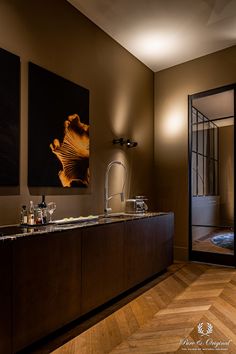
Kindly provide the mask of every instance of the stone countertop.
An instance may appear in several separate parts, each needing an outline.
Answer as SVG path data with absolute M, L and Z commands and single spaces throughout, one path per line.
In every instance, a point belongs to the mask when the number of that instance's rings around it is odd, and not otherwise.
M 67 220 L 65 223 L 54 223 L 43 225 L 28 226 L 20 225 L 14 225 L 0 226 L 0 241 L 13 240 L 22 237 L 51 233 L 52 232 L 61 232 L 67 230 L 72 230 L 72 229 L 88 227 L 99 225 L 103 225 L 118 222 L 122 222 L 126 221 L 152 217 L 164 215 L 169 214 L 166 212 L 145 212 L 147 213 L 139 214 L 113 213 L 108 216 L 101 215 L 93 220 L 79 222 L 81 221 L 70 222 L 70 219 L 64 219 Z

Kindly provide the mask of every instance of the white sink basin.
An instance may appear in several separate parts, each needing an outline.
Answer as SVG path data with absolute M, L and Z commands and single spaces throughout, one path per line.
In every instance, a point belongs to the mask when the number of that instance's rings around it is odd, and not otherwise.
M 144 213 L 131 213 L 122 212 L 118 213 L 112 213 L 107 215 L 107 217 L 116 217 L 125 216 L 129 216 L 136 217 L 143 216 L 146 214 Z
M 98 220 L 99 216 L 97 215 L 88 215 L 90 216 L 71 217 L 65 218 L 58 220 L 54 220 L 53 222 L 57 224 L 67 224 L 83 222 L 94 221 Z

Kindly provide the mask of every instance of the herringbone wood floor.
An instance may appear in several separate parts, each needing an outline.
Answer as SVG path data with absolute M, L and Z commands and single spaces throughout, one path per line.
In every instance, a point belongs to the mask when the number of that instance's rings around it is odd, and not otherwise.
M 236 353 L 236 269 L 204 265 L 190 263 L 178 266 L 175 272 L 159 283 L 109 316 L 53 352 L 53 354 L 103 354 L 107 353 L 118 354 L 124 354 L 133 353 L 137 354 L 174 353 L 181 353 L 185 351 L 212 352 L 219 351 L 223 353 Z

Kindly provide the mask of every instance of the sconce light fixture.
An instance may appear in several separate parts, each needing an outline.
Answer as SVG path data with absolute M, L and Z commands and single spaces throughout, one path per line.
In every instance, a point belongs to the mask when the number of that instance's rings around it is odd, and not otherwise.
M 135 147 L 139 144 L 137 142 L 133 141 L 130 139 L 118 138 L 120 139 L 113 139 L 113 144 L 120 144 L 121 146 L 125 145 L 129 148 Z

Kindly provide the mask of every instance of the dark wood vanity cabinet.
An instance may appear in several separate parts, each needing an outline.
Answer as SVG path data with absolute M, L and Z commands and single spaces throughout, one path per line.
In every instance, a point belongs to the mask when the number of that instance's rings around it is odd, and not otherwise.
M 95 227 L 88 228 L 83 230 L 82 245 L 82 313 L 86 313 L 145 280 L 167 268 L 173 262 L 173 214 L 169 213 L 156 217 L 144 218 L 132 220 Z
M 79 317 L 81 313 L 80 305 L 81 301 L 81 233 L 79 229 L 61 232 L 34 236 L 16 239 L 13 244 L 13 352 L 17 351 Z
M 128 289 L 147 279 L 168 267 L 173 261 L 173 214 L 169 213 L 161 216 L 127 221 L 125 227 L 124 250 L 124 276 L 125 274 L 124 285 L 125 289 Z
M 118 295 L 123 291 L 123 256 L 124 244 L 123 246 L 124 230 L 125 225 L 123 222 L 119 222 L 87 228 L 83 230 L 83 234 L 82 243 L 83 247 L 82 252 L 82 313 L 85 313 L 95 308 Z
M 163 214 L 137 219 L 127 219 L 123 221 L 113 222 L 102 222 L 91 226 L 66 230 L 49 232 L 42 234 L 28 235 L 2 241 L 0 245 L 0 280 L 2 288 L 0 294 L 0 354 L 10 354 L 18 352 L 33 343 L 110 300 L 129 289 L 165 269 L 172 263 L 173 251 L 173 213 Z

